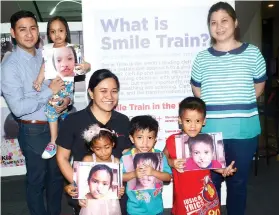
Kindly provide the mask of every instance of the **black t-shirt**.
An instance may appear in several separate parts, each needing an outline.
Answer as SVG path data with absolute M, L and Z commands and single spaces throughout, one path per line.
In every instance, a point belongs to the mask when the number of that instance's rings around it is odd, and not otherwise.
M 83 131 L 93 124 L 98 124 L 102 127 L 106 127 L 116 132 L 118 137 L 117 142 L 113 150 L 113 155 L 119 159 L 122 155 L 123 150 L 131 147 L 131 143 L 129 139 L 129 121 L 128 117 L 118 112 L 113 111 L 110 119 L 105 126 L 96 119 L 91 110 L 89 106 L 84 109 L 75 113 L 69 115 L 61 124 L 59 128 L 59 133 L 56 142 L 58 145 L 66 149 L 70 150 L 75 162 L 76 161 L 81 161 L 85 155 L 91 153 L 86 145 L 86 143 L 82 136 Z

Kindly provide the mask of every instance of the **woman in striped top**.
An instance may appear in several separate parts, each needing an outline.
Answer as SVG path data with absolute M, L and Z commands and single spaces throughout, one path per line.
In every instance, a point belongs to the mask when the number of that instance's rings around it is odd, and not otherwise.
M 200 97 L 206 102 L 207 110 L 207 120 L 206 125 L 203 129 L 203 132 L 222 132 L 224 140 L 226 157 L 226 162 L 230 163 L 235 160 L 238 170 L 234 176 L 226 178 L 227 188 L 227 207 L 228 215 L 244 215 L 246 206 L 246 190 L 249 168 L 258 143 L 258 136 L 261 131 L 257 106 L 257 98 L 263 93 L 266 78 L 267 80 L 265 62 L 260 51 L 256 46 L 246 43 L 240 42 L 238 36 L 238 23 L 234 9 L 228 3 L 220 2 L 215 4 L 210 8 L 207 20 L 211 36 L 212 46 L 206 50 L 199 52 L 193 64 L 191 79 L 191 84 L 193 92 L 196 97 Z M 213 181 L 220 196 L 220 189 L 223 178 L 219 175 L 212 173 Z

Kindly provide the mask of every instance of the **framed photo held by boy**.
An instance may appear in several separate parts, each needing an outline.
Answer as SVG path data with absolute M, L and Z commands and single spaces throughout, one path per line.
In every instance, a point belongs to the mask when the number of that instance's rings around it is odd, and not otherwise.
M 224 147 L 222 133 L 201 133 L 194 137 L 190 137 L 186 134 L 176 135 L 175 138 L 175 142 L 176 148 L 177 158 L 185 159 L 184 171 L 196 170 L 205 169 L 220 169 L 226 167 Z
M 138 168 L 140 168 L 147 165 L 158 171 L 163 171 L 163 153 L 156 153 L 150 152 L 152 153 L 138 153 L 133 156 L 134 155 L 127 155 L 123 156 L 123 164 L 125 168 L 126 172 L 130 172 L 134 171 Z M 140 190 L 157 189 L 162 187 L 163 186 L 163 182 L 153 176 L 144 176 L 141 178 L 135 178 L 127 182 L 128 186 L 128 189 L 133 190 Z

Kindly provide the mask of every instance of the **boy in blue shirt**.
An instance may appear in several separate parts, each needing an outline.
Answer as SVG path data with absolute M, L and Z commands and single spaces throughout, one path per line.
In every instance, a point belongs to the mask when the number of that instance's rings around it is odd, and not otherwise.
M 131 142 L 136 146 L 122 156 L 131 155 L 135 157 L 136 154 L 145 153 L 161 153 L 161 151 L 154 148 L 156 141 L 159 126 L 157 121 L 153 117 L 146 115 L 141 116 L 137 116 L 132 119 L 130 123 L 130 133 L 129 131 Z M 128 197 L 127 206 L 127 211 L 129 215 L 162 215 L 163 213 L 162 186 L 158 187 L 156 186 L 152 189 L 138 190 L 134 190 L 128 187 L 127 184 L 126 191 Z M 126 172 L 127 165 L 124 161 L 123 170 L 123 181 L 127 182 L 133 179 L 137 179 L 139 180 L 148 177 L 154 177 L 159 180 L 165 182 L 169 182 L 172 178 L 171 174 L 171 170 L 167 162 L 165 155 L 163 155 L 163 162 L 162 172 L 155 169 L 153 165 L 144 164 L 136 167 L 134 171 Z M 120 162 L 123 163 L 123 156 Z

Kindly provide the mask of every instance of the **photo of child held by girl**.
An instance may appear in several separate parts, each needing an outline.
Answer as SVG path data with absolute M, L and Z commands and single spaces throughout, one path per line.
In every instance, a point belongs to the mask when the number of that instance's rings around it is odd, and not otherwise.
M 224 160 L 224 147 L 222 139 L 222 133 L 215 133 L 209 134 L 201 133 L 194 137 L 190 137 L 186 134 L 182 135 L 176 135 L 175 139 L 177 154 L 179 158 L 185 158 L 186 160 L 184 168 L 184 171 L 190 170 L 209 169 L 216 169 L 225 168 L 226 164 Z
M 132 155 L 126 155 L 122 157 L 124 166 L 125 166 L 127 171 L 134 171 L 139 168 L 143 170 L 145 166 L 152 166 L 152 168 L 158 171 L 162 172 L 163 170 L 163 153 L 139 153 L 141 154 L 137 154 L 133 157 Z M 130 190 L 140 190 L 155 189 L 160 188 L 163 186 L 163 182 L 155 177 L 153 176 L 144 175 L 143 177 L 139 178 L 135 178 L 131 180 L 127 183 Z
M 58 76 L 62 78 L 62 80 L 67 81 L 73 81 L 75 75 L 79 75 L 79 70 L 76 70 L 76 65 L 79 63 L 78 60 L 77 54 L 79 47 L 78 45 L 68 44 L 67 46 L 63 47 L 56 48 L 50 47 L 45 47 L 43 51 L 43 55 L 45 63 L 45 79 L 53 79 Z
M 121 185 L 120 176 L 121 171 L 120 170 L 120 165 L 116 163 L 106 163 L 84 162 L 75 162 L 74 165 L 75 172 L 73 177 L 74 177 L 77 187 L 78 192 L 77 199 L 119 199 L 118 192 Z
M 84 131 L 82 135 L 85 141 L 86 145 L 92 153 L 85 156 L 81 162 L 74 162 L 74 167 L 73 182 L 64 188 L 66 192 L 73 198 L 78 198 L 79 204 L 82 207 L 79 215 L 121 215 L 121 210 L 119 200 L 123 195 L 126 189 L 122 185 L 122 168 L 120 168 L 120 161 L 112 155 L 112 150 L 117 142 L 117 137 L 115 132 L 105 127 L 101 127 L 97 124 L 94 124 Z

